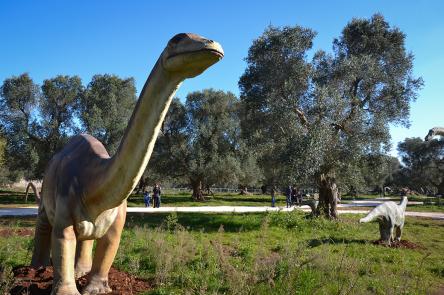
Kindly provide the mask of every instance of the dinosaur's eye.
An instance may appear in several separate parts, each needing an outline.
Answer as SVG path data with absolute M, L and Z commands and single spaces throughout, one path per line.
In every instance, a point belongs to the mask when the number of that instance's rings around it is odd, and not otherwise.
M 187 34 L 183 33 L 181 33 L 176 35 L 168 42 L 171 44 L 176 44 L 180 42 L 182 40 L 187 37 Z

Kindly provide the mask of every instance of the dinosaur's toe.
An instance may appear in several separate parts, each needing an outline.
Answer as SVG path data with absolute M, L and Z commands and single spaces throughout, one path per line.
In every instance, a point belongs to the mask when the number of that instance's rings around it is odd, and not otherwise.
M 113 290 L 109 287 L 108 280 L 94 277 L 92 277 L 87 285 L 82 292 L 82 295 L 87 295 L 100 294 L 109 293 Z

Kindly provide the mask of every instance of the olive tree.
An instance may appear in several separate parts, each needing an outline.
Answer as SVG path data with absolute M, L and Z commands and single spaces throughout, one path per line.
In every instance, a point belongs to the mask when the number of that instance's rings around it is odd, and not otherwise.
M 308 177 L 319 187 L 320 209 L 326 216 L 337 217 L 336 206 L 338 194 L 338 181 L 357 167 L 364 156 L 385 154 L 390 145 L 389 123 L 408 126 L 410 103 L 415 100 L 422 83 L 422 79 L 413 77 L 413 55 L 405 50 L 405 35 L 397 28 L 390 27 L 382 15 L 377 14 L 369 19 L 354 19 L 345 26 L 340 37 L 334 40 L 332 54 L 321 51 L 316 52 L 310 63 L 307 58 L 307 51 L 311 48 L 314 35 L 313 31 L 299 27 L 269 28 L 251 45 L 247 59 L 247 68 L 240 80 L 241 98 L 244 110 L 242 119 L 248 131 L 245 135 L 252 148 L 260 152 L 262 168 L 271 169 L 281 181 L 299 181 Z
M 215 184 L 224 185 L 235 185 L 239 184 L 250 185 L 260 178 L 260 173 L 251 154 L 244 149 L 240 137 L 238 110 L 239 105 L 238 100 L 232 93 L 209 89 L 188 94 L 184 105 L 177 99 L 173 100 L 164 122 L 149 165 L 148 169 L 154 169 L 158 175 L 173 178 L 180 182 L 189 184 L 193 190 L 192 196 L 194 200 L 203 200 L 203 189 Z

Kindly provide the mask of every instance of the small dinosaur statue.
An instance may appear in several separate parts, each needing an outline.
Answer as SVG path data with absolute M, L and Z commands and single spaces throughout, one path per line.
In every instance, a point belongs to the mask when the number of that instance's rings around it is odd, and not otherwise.
M 426 137 L 425 136 L 425 141 L 429 141 L 433 139 L 433 137 L 438 136 L 443 136 L 444 138 L 444 127 L 435 127 L 431 129 L 430 129 Z
M 100 141 L 89 135 L 85 134 L 74 136 L 62 150 L 52 157 L 44 174 L 41 201 L 35 233 L 35 244 L 31 265 L 35 267 L 50 265 L 50 252 L 54 268 L 54 282 L 51 294 L 62 295 L 79 295 L 75 282 L 75 277 L 89 272 L 88 282 L 81 294 L 94 294 L 111 292 L 108 282 L 108 273 L 117 252 L 126 215 L 126 199 L 136 186 L 142 175 L 150 158 L 160 128 L 175 93 L 183 80 L 197 76 L 223 57 L 223 49 L 218 43 L 194 34 L 181 33 L 175 36 L 170 40 L 157 61 L 144 86 L 117 152 L 111 158 Z M 95 254 L 92 259 L 93 240 L 97 240 Z
M 39 206 L 41 201 L 40 193 L 32 182 L 29 182 L 26 189 L 25 198 L 25 203 L 27 203 L 29 189 L 30 187 L 33 191 L 35 195 L 35 201 L 37 206 Z
M 393 240 L 400 241 L 404 224 L 405 218 L 405 212 L 408 201 L 407 197 L 403 197 L 401 203 L 398 205 L 394 202 L 391 201 L 385 202 L 379 205 L 371 211 L 370 211 L 366 217 L 360 219 L 359 223 L 364 223 L 369 222 L 375 219 L 378 219 L 381 239 L 383 241 L 389 246 Z M 397 230 L 394 237 L 394 232 L 395 228 Z

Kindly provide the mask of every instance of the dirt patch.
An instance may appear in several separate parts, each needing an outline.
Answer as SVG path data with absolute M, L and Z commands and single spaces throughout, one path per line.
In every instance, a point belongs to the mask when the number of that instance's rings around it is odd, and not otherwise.
M 421 245 L 411 242 L 407 240 L 402 240 L 398 242 L 399 241 L 392 242 L 390 246 L 387 246 L 383 240 L 377 240 L 372 243 L 375 245 L 379 245 L 392 248 L 411 249 L 418 249 L 423 250 L 426 248 Z
M 27 294 L 32 295 L 49 295 L 51 292 L 53 281 L 53 267 L 48 267 L 36 269 L 31 267 L 21 267 L 13 270 L 14 276 L 14 282 L 13 287 L 10 291 L 10 294 L 15 295 L 23 295 Z M 152 284 L 147 281 L 135 277 L 124 272 L 121 272 L 111 267 L 109 274 L 109 284 L 113 291 L 111 294 L 116 294 L 127 295 L 138 294 L 148 290 L 152 289 Z M 87 284 L 87 277 L 84 276 L 76 280 L 78 290 L 80 290 Z
M 25 228 L 18 228 L 16 229 L 0 229 L 0 237 L 23 236 L 34 236 L 34 231 L 33 229 Z

